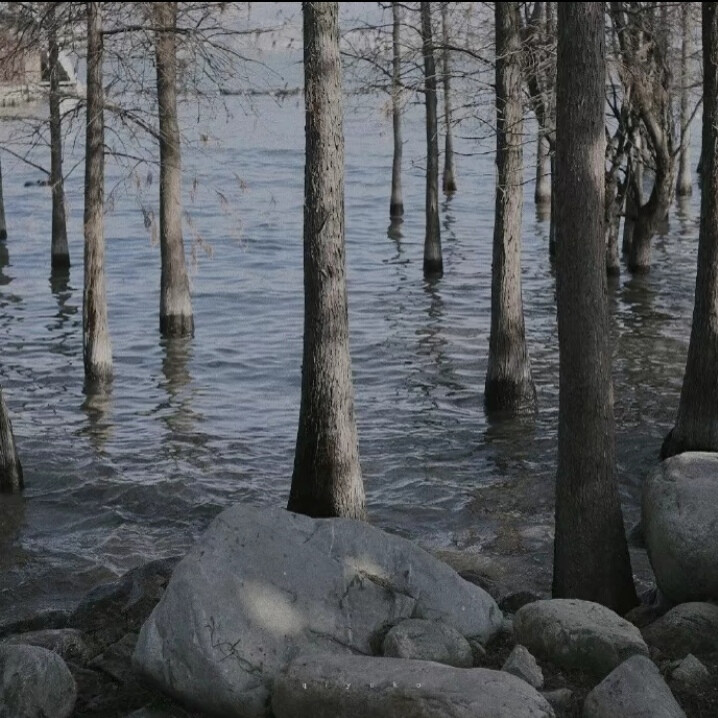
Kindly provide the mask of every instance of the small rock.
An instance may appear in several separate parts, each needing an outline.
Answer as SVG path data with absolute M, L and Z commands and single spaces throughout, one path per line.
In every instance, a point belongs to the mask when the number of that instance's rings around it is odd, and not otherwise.
M 520 678 L 528 683 L 536 689 L 540 689 L 544 683 L 544 678 L 543 673 L 534 656 L 522 645 L 516 645 L 503 665 L 501 670 L 507 672 Z
M 583 710 L 583 718 L 686 718 L 685 714 L 671 693 L 670 689 L 661 676 L 659 670 L 651 660 L 641 655 L 634 655 L 615 669 L 597 686 L 587 696 Z
M 86 640 L 86 636 L 80 631 L 76 629 L 67 628 L 65 629 L 49 629 L 29 632 L 9 636 L 2 640 L 2 643 L 17 645 L 30 645 L 42 647 L 59 655 L 66 661 L 71 661 L 83 663 L 91 659 L 95 651 Z
M 472 649 L 466 639 L 454 628 L 440 622 L 417 619 L 408 619 L 393 627 L 387 634 L 383 643 L 382 652 L 384 656 L 390 657 L 431 661 L 457 667 L 471 667 L 473 663 Z
M 69 621 L 70 613 L 62 610 L 47 610 L 26 618 L 5 623 L 0 625 L 0 637 L 48 629 L 58 629 L 67 627 Z
M 670 678 L 675 683 L 676 687 L 685 691 L 694 693 L 698 691 L 711 680 L 710 672 L 693 654 L 688 654 L 678 665 L 672 672 Z
M 488 655 L 486 649 L 478 639 L 469 637 L 467 640 L 472 650 L 472 666 L 481 666 Z
M 638 629 L 609 609 L 596 603 L 574 599 L 550 599 L 527 604 L 517 612 L 514 619 L 514 637 L 517 643 L 524 645 L 534 654 L 564 668 L 586 670 L 599 677 L 603 677 L 630 656 L 636 654 L 648 655 L 648 649 Z
M 678 605 L 663 616 L 643 629 L 643 636 L 649 645 L 660 650 L 662 654 L 670 658 L 682 658 L 690 653 L 701 655 L 718 651 L 718 606 L 710 603 L 694 602 Z
M 64 661 L 59 655 L 38 646 L 5 644 L 0 646 L 0 718 L 67 718 L 72 714 L 77 696 L 77 691 L 74 679 Z
M 573 704 L 574 700 L 574 695 L 573 691 L 567 688 L 560 688 L 548 691 L 542 691 L 541 693 L 557 713 L 561 713 L 569 711 Z
M 137 642 L 137 633 L 131 633 L 126 635 L 116 643 L 111 645 L 100 655 L 95 658 L 89 663 L 88 667 L 92 669 L 102 671 L 121 683 L 125 683 L 130 679 L 134 679 L 136 675 L 132 668 L 131 663 L 132 655 Z
M 638 596 L 642 603 L 629 611 L 624 617 L 634 625 L 639 628 L 643 628 L 658 619 L 671 609 L 675 605 L 670 600 L 666 598 L 656 586 L 652 586 L 649 590 L 645 591 Z
M 510 593 L 502 597 L 499 601 L 499 607 L 503 612 L 514 613 L 525 605 L 536 601 L 541 600 L 541 596 L 531 591 L 522 590 L 520 591 Z

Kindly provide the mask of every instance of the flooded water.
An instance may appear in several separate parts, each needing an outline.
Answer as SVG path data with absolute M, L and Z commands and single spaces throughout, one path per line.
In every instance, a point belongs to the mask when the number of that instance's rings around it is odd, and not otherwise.
M 90 586 L 147 560 L 182 553 L 220 510 L 235 502 L 283 506 L 288 496 L 299 407 L 302 323 L 303 100 L 295 96 L 280 104 L 269 98 L 255 98 L 252 109 L 229 97 L 232 119 L 209 118 L 187 107 L 185 163 L 186 241 L 191 264 L 196 333 L 193 339 L 167 342 L 158 337 L 159 249 L 143 219 L 156 209 L 156 168 L 140 170 L 129 178 L 113 163 L 109 168 L 106 226 L 109 317 L 116 369 L 110 397 L 102 401 L 83 395 L 82 340 L 82 164 L 67 182 L 72 268 L 69 275 L 50 277 L 50 201 L 48 188 L 22 186 L 40 176 L 36 170 L 3 156 L 8 241 L 0 247 L 0 378 L 11 412 L 28 488 L 22 497 L 0 497 L 0 617 L 23 615 L 41 607 L 70 605 Z M 361 458 L 372 522 L 431 546 L 486 552 L 548 583 L 556 454 L 558 362 L 553 272 L 548 257 L 548 223 L 536 218 L 528 182 L 524 229 L 524 299 L 528 339 L 540 410 L 534 418 L 492 424 L 485 418 L 482 395 L 488 349 L 494 186 L 493 144 L 456 138 L 459 193 L 441 204 L 445 277 L 431 284 L 423 280 L 423 129 L 421 108 L 408 109 L 404 172 L 406 217 L 398 232 L 387 235 L 391 154 L 390 120 L 381 109 L 385 99 L 365 96 L 348 101 L 346 190 L 350 328 Z M 675 415 L 689 337 L 698 230 L 696 197 L 654 243 L 654 267 L 649 276 L 633 279 L 626 272 L 610 288 L 613 340 L 619 475 L 628 525 L 636 519 L 641 480 L 656 463 L 660 444 Z M 81 149 L 68 142 L 66 168 L 82 160 Z M 7 120 L 0 125 L 3 138 L 13 129 Z

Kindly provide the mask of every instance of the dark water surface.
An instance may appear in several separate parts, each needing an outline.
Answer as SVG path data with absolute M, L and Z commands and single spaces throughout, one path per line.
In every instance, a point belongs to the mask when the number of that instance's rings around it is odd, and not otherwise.
M 108 191 L 114 188 L 106 220 L 110 323 L 116 374 L 109 398 L 86 397 L 82 388 L 82 164 L 67 181 L 72 268 L 68 276 L 49 277 L 50 201 L 48 188 L 23 188 L 24 181 L 39 178 L 38 172 L 3 156 L 8 241 L 0 247 L 0 381 L 10 408 L 27 484 L 24 497 L 0 497 L 0 618 L 26 614 L 40 607 L 69 605 L 93 584 L 150 559 L 181 553 L 221 509 L 235 502 L 282 506 L 288 497 L 299 403 L 302 321 L 303 108 L 299 97 L 279 105 L 269 98 L 256 98 L 254 111 L 245 111 L 231 98 L 232 120 L 197 118 L 195 108 L 185 116 L 189 144 L 185 150 L 186 240 L 191 263 L 196 335 L 192 340 L 164 341 L 158 335 L 159 249 L 145 225 L 142 208 L 156 211 L 156 170 L 142 169 L 121 186 L 122 173 L 111 165 Z M 488 345 L 494 168 L 492 146 L 458 138 L 458 160 L 459 193 L 441 206 L 445 278 L 429 284 L 422 278 L 423 196 L 422 111 L 413 107 L 405 131 L 405 221 L 393 238 L 387 236 L 391 150 L 390 121 L 379 108 L 384 99 L 350 99 L 347 109 L 347 231 L 351 338 L 361 456 L 372 522 L 435 547 L 453 547 L 499 557 L 545 586 L 549 569 L 556 450 L 558 361 L 553 277 L 548 257 L 548 223 L 536 219 L 528 183 L 524 230 L 524 300 L 529 344 L 540 409 L 535 418 L 492 424 L 484 416 L 482 395 Z M 611 287 L 619 477 L 629 526 L 636 519 L 641 480 L 656 462 L 659 446 L 674 417 L 683 373 L 692 308 L 697 231 L 697 197 L 654 244 L 654 267 L 649 276 L 633 279 L 626 272 Z M 66 164 L 70 168 L 83 155 L 68 142 Z M 0 122 L 3 138 L 13 127 Z

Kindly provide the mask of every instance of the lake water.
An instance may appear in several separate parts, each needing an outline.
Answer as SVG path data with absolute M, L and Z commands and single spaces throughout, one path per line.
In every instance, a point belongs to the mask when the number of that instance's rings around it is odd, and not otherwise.
M 2 159 L 9 240 L 0 247 L 0 373 L 25 471 L 26 489 L 22 497 L 0 496 L 0 617 L 21 616 L 41 607 L 67 607 L 91 586 L 150 559 L 182 553 L 219 511 L 235 502 L 284 506 L 288 497 L 299 407 L 302 324 L 303 99 L 258 97 L 250 109 L 229 97 L 230 120 L 186 110 L 185 196 L 196 333 L 193 339 L 165 342 L 158 334 L 159 249 L 145 225 L 143 211 L 156 210 L 156 169 L 143 168 L 130 178 L 111 163 L 107 185 L 113 191 L 106 218 L 109 317 L 116 373 L 110 397 L 101 402 L 83 395 L 82 334 L 82 150 L 67 141 L 66 169 L 80 162 L 66 184 L 72 266 L 69 276 L 50 278 L 50 201 L 48 188 L 22 186 L 40 173 L 4 155 Z M 400 237 L 387 236 L 392 124 L 383 109 L 385 98 L 362 96 L 348 100 L 346 191 L 350 329 L 361 459 L 371 521 L 430 546 L 485 552 L 548 588 L 557 441 L 558 363 L 553 274 L 548 255 L 548 222 L 537 219 L 527 181 L 524 229 L 524 300 L 529 348 L 540 405 L 536 417 L 491 424 L 484 415 L 482 395 L 488 347 L 494 188 L 493 142 L 456 138 L 459 193 L 440 205 L 445 276 L 432 284 L 423 280 L 423 111 L 411 106 L 406 119 L 404 179 L 406 213 Z M 689 337 L 698 231 L 697 195 L 654 243 L 654 268 L 647 277 L 632 278 L 625 272 L 610 288 L 613 341 L 619 476 L 628 526 L 637 519 L 641 480 L 656 463 L 659 447 L 675 416 Z M 0 122 L 2 138 L 18 126 Z M 33 155 L 47 164 L 46 152 Z

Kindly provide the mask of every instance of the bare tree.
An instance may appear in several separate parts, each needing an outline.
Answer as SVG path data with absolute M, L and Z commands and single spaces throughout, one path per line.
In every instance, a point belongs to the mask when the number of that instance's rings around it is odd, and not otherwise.
M 364 491 L 359 460 L 349 346 L 344 227 L 344 151 L 338 9 L 337 2 L 304 2 L 303 7 L 306 153 L 304 219 L 304 288 L 305 298 L 301 404 L 294 466 L 288 509 L 312 516 L 341 516 L 362 519 L 366 516 Z
M 448 8 L 448 3 L 442 1 L 440 5 L 441 9 L 442 31 L 442 77 L 443 85 L 445 125 L 446 129 L 445 136 L 445 143 L 443 183 L 443 192 L 450 195 L 457 190 L 455 175 L 455 169 L 452 130 L 452 114 L 450 81 L 451 73 L 450 64 Z
M 614 471 L 615 445 L 606 287 L 604 230 L 605 154 L 605 84 L 606 72 L 603 3 L 559 3 L 556 153 L 556 197 L 561 199 L 556 207 L 557 259 L 557 297 L 560 365 L 558 455 L 553 591 L 554 597 L 571 597 L 597 601 L 623 614 L 637 603 Z
M 7 230 L 5 213 L 3 193 L 3 184 L 2 167 L 0 161 L 0 241 L 3 241 L 7 239 Z
M 393 143 L 392 182 L 391 188 L 390 219 L 397 219 L 403 216 L 404 212 L 401 171 L 403 148 L 403 144 L 401 124 L 401 67 L 401 8 L 399 2 L 392 2 L 392 102 Z
M 679 156 L 679 162 L 676 192 L 678 196 L 690 196 L 692 192 L 692 176 L 690 162 L 690 128 L 691 114 L 689 100 L 689 84 L 690 78 L 689 61 L 693 51 L 692 44 L 691 2 L 683 2 L 681 6 L 681 29 L 682 33 L 681 46 L 681 58 L 680 118 L 681 142 Z
M 1 387 L 0 390 L 0 492 L 17 492 L 22 490 L 24 486 L 21 462 L 17 454 L 11 422 Z

